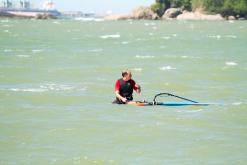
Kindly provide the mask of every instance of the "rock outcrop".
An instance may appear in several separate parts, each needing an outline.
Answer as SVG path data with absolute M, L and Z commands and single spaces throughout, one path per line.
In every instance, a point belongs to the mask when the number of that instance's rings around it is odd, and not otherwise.
M 177 16 L 177 20 L 213 20 L 211 21 L 218 20 L 224 20 L 224 18 L 219 14 L 213 15 L 209 15 L 203 14 L 199 12 L 192 12 L 184 11 L 183 13 Z
M 182 14 L 182 9 L 180 8 L 171 8 L 167 9 L 162 17 L 162 19 L 172 19 L 176 18 L 179 14 Z
M 130 14 L 114 14 L 104 17 L 105 20 L 118 20 L 135 19 L 143 19 L 154 20 L 159 19 L 159 16 L 150 9 L 152 8 L 148 7 L 141 6 L 131 12 Z

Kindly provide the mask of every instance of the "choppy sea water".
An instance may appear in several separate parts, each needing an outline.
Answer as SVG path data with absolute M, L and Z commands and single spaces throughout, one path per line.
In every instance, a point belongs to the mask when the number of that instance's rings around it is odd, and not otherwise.
M 218 22 L 198 21 L 124 21 L 110 22 L 87 20 L 30 20 L 0 19 L 0 164 L 134 164 L 148 165 L 161 164 L 245 164 L 247 151 L 247 90 L 246 65 L 247 21 L 222 21 Z M 132 69 L 133 79 L 142 86 L 142 95 L 133 95 L 136 100 L 147 100 L 152 101 L 154 95 L 161 92 L 168 92 L 199 101 L 217 103 L 206 107 L 140 107 L 110 104 L 114 97 L 114 83 L 121 75 L 121 71 L 126 68 Z M 163 96 L 160 100 L 165 101 L 170 99 Z

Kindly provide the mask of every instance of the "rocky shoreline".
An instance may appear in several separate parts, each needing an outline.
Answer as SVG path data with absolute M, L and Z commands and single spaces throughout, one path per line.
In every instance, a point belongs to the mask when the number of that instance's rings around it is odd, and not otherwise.
M 227 20 L 237 20 L 238 18 L 236 18 L 233 16 L 229 16 L 225 18 L 219 14 L 206 14 L 200 11 L 191 12 L 191 11 L 184 10 L 180 8 L 171 8 L 167 9 L 163 15 L 162 17 L 158 16 L 158 14 L 153 12 L 150 7 L 148 7 L 140 6 L 129 14 L 114 14 L 104 17 L 104 20 L 110 21 L 119 20 L 126 20 L 131 19 L 138 20 L 142 19 L 151 20 L 174 20 L 172 19 L 179 20 L 208 20 L 212 21 Z M 246 19 L 244 18 L 239 18 L 240 19 Z

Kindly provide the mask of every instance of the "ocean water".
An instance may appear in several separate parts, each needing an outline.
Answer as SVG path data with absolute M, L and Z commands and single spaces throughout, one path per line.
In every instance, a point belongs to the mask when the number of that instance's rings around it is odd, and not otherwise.
M 120 165 L 209 164 L 231 164 L 245 165 L 247 160 L 247 80 L 246 76 L 247 66 L 247 21 L 119 21 L 107 22 L 99 20 L 32 20 L 0 19 L 0 164 L 6 165 L 19 164 L 95 164 L 105 165 L 112 164 Z M 136 100 L 152 100 L 155 94 L 162 92 L 168 92 L 202 102 L 217 103 L 206 107 L 164 107 L 158 106 L 142 107 L 110 104 L 114 98 L 114 82 L 121 77 L 121 71 L 127 68 L 132 70 L 134 80 L 142 86 L 142 95 L 134 94 Z M 163 96 L 160 101 L 167 101 L 173 99 Z

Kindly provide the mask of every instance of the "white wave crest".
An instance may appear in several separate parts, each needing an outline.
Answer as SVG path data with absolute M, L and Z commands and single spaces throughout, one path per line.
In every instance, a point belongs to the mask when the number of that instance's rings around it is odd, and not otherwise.
M 159 68 L 161 70 L 173 70 L 177 69 L 170 66 L 164 66 Z
M 114 34 L 112 35 L 103 35 L 99 37 L 103 39 L 114 38 L 120 38 L 120 35 L 118 34 Z
M 1 20 L 1 23 L 8 23 L 10 21 L 7 19 L 5 20 Z
M 38 93 L 48 91 L 47 89 L 35 88 L 11 88 L 10 91 L 21 92 L 40 92 Z
M 167 40 L 170 40 L 172 38 L 169 36 L 164 36 L 160 38 Z
M 71 90 L 75 88 L 75 87 L 68 85 L 58 84 L 54 84 L 53 83 L 49 84 L 41 85 L 40 88 L 42 89 L 56 91 L 60 91 Z
M 104 50 L 102 49 L 91 49 L 93 50 L 88 50 L 88 52 L 102 52 Z
M 30 87 L 32 88 L 27 87 L 11 88 L 8 89 L 8 88 L 2 90 L 8 90 L 16 92 L 36 92 L 38 93 L 52 91 L 83 91 L 87 90 L 87 87 L 82 87 L 69 85 L 59 84 L 52 83 L 48 84 L 40 85 L 40 86 L 36 88 Z
M 145 26 L 155 26 L 157 24 L 153 23 L 144 23 Z
M 241 102 L 234 102 L 236 103 L 232 103 L 232 105 L 241 105 L 243 103 Z
M 239 65 L 235 62 L 225 62 L 225 65 L 230 66 L 236 66 Z
M 4 52 L 12 52 L 14 50 L 10 49 L 4 49 Z
M 141 72 L 143 69 L 141 68 L 132 68 L 134 69 L 130 69 L 132 70 Z
M 32 52 L 34 53 L 38 53 L 44 51 L 40 49 L 33 49 Z
M 124 44 L 122 45 L 125 45 L 129 43 L 130 42 L 124 41 L 120 43 Z
M 90 21 L 101 22 L 105 20 L 101 18 L 85 17 L 77 17 L 73 20 L 78 21 L 86 21 L 84 22 Z
M 191 110 L 185 111 L 188 113 L 196 113 L 204 110 L 202 109 L 199 109 L 195 110 Z
M 208 38 L 212 38 L 221 39 L 221 36 L 219 35 L 209 35 Z
M 22 58 L 29 58 L 31 56 L 29 55 L 17 55 L 17 57 Z
M 154 56 L 145 55 L 147 56 L 145 56 L 137 55 L 134 57 L 142 59 L 154 58 Z
M 224 37 L 229 38 L 233 38 L 234 39 L 238 37 L 235 35 L 227 35 Z
M 62 22 L 55 21 L 52 23 L 60 25 L 61 23 Z

